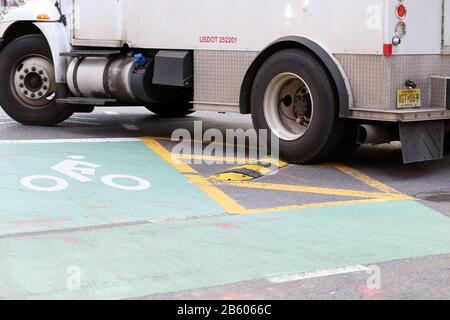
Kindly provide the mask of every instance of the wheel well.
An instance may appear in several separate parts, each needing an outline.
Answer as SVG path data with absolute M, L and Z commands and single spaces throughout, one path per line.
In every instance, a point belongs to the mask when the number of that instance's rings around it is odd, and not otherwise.
M 42 33 L 39 28 L 34 25 L 33 23 L 24 21 L 20 21 L 22 22 L 17 22 L 11 25 L 6 31 L 4 35 L 3 40 L 0 47 L 0 50 L 16 39 L 23 36 L 33 34 L 42 34 Z
M 325 50 L 311 40 L 300 37 L 287 37 L 279 40 L 268 47 L 261 52 L 250 67 L 244 78 L 240 94 L 240 112 L 243 114 L 247 114 L 251 113 L 251 108 L 250 104 L 251 92 L 254 80 L 258 71 L 263 64 L 269 57 L 278 52 L 287 49 L 301 49 L 306 51 L 315 56 L 322 64 L 327 71 L 334 84 L 340 107 L 340 116 L 343 117 L 347 116 L 349 111 L 349 93 L 343 77 L 337 65 Z

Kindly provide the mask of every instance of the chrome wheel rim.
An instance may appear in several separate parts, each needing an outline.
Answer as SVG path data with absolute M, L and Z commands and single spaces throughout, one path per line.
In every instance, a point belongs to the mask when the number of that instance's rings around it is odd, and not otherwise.
M 53 63 L 44 57 L 35 55 L 37 56 L 28 56 L 19 61 L 15 66 L 12 73 L 12 77 L 13 87 L 16 95 L 28 108 L 37 109 L 45 107 L 55 99 L 56 95 L 56 84 Z
M 314 115 L 314 104 L 310 89 L 306 82 L 299 76 L 293 73 L 282 73 L 274 78 L 269 84 L 266 90 L 264 100 L 264 112 L 266 121 L 270 129 L 274 135 L 283 140 L 289 141 L 293 141 L 298 139 L 305 135 L 309 128 Z

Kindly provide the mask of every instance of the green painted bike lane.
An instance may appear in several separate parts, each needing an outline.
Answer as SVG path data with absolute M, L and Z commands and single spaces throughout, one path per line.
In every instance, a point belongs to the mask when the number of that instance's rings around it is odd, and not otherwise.
M 2 195 L 1 213 L 3 226 L 0 238 L 0 298 L 40 299 L 127 298 L 199 288 L 290 274 L 439 254 L 450 252 L 450 220 L 414 201 L 393 202 L 296 210 L 278 213 L 240 216 L 201 217 L 224 211 L 193 185 L 139 142 L 121 142 L 100 144 L 0 145 L 1 161 L 4 174 L 0 183 Z M 96 182 L 76 186 L 71 183 L 67 189 L 58 195 L 51 193 L 30 197 L 29 191 L 16 184 L 25 175 L 45 174 L 56 175 L 49 167 L 68 156 L 76 154 L 86 156 L 86 160 L 102 165 L 98 175 L 115 173 L 136 175 L 151 181 L 153 188 L 138 195 L 120 193 Z M 113 223 L 117 220 L 138 221 L 151 220 L 148 224 L 66 232 L 54 230 Z M 73 289 L 69 285 L 74 267 L 80 271 L 80 288 Z M 14 236 L 25 231 L 50 231 L 46 234 Z M 101 214 L 91 213 L 91 207 L 100 205 Z M 182 216 L 190 219 L 176 221 L 164 218 Z M 40 221 L 40 223 L 24 223 L 16 225 L 17 221 Z M 85 210 L 85 202 L 89 203 L 89 210 Z M 64 222 L 60 217 L 69 217 Z
M 21 238 L 6 239 L 0 240 L 0 298 L 41 299 L 111 299 L 128 298 L 200 288 L 283 275 L 322 270 L 361 264 L 371 264 L 386 261 L 446 253 L 450 252 L 450 221 L 416 202 L 405 202 L 347 206 L 304 210 L 293 212 L 245 216 L 233 216 L 149 225 L 136 226 Z M 70 290 L 67 284 L 71 276 L 70 269 L 74 266 L 80 270 L 80 289 Z
M 139 141 L 131 141 L 117 142 L 90 142 L 11 144 L 0 144 L 0 235 L 83 227 L 152 220 L 184 218 L 196 215 L 215 215 L 223 213 L 223 209 L 155 154 Z M 93 181 L 83 183 L 59 173 L 50 168 L 71 156 L 84 156 L 83 161 L 98 165 L 95 175 L 88 177 Z M 21 184 L 22 177 L 42 175 L 63 179 L 69 184 L 65 190 L 54 192 L 41 192 L 28 189 Z M 138 177 L 152 184 L 148 190 L 138 191 L 126 191 L 110 187 L 101 182 L 101 177 L 114 174 L 129 175 Z M 42 187 L 50 187 L 56 183 L 54 181 L 36 180 L 35 184 Z M 133 181 L 120 181 L 116 182 L 133 185 Z

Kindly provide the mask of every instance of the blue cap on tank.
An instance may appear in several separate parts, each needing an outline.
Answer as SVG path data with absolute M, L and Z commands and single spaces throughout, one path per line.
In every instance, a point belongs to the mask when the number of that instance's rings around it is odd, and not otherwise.
M 133 56 L 134 60 L 139 64 L 137 65 L 144 66 L 147 64 L 147 60 L 145 56 L 143 54 L 139 53 Z

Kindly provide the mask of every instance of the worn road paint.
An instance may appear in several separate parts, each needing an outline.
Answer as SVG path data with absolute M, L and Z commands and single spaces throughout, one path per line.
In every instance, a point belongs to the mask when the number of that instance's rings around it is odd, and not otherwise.
M 450 221 L 441 215 L 413 201 L 381 202 L 387 199 L 377 198 L 293 206 L 247 210 L 187 164 L 174 162 L 171 153 L 153 139 L 147 138 L 141 142 L 135 139 L 126 141 L 94 140 L 88 143 L 73 140 L 57 143 L 34 142 L 30 143 L 0 143 L 2 176 L 0 191 L 3 196 L 0 211 L 0 298 L 26 299 L 39 298 L 125 298 L 180 291 L 257 279 L 277 278 L 292 275 L 362 264 L 367 265 L 391 260 L 406 259 L 450 252 Z M 36 174 L 55 174 L 51 171 L 41 172 L 70 155 L 82 155 L 95 163 L 104 164 L 98 177 L 108 174 L 129 174 L 149 179 L 158 191 L 154 194 L 146 193 L 136 198 L 105 190 L 99 179 L 95 181 L 95 189 L 83 184 L 69 188 L 64 197 L 44 198 L 13 187 L 17 177 Z M 81 285 L 80 290 L 69 290 L 67 283 L 71 275 L 67 270 L 80 269 Z M 359 175 L 383 193 L 388 187 Z M 263 215 L 240 215 L 224 216 L 224 209 L 231 213 L 267 213 Z M 388 193 L 391 197 L 403 197 L 399 192 Z
M 313 208 L 359 204 L 375 203 L 389 201 L 399 201 L 410 200 L 411 198 L 396 191 L 392 194 L 388 193 L 363 192 L 354 190 L 348 190 L 324 188 L 269 184 L 248 182 L 231 182 L 226 184 L 237 187 L 271 190 L 313 193 L 361 198 L 370 198 L 362 200 L 343 200 L 331 202 L 321 202 L 308 204 L 283 206 L 264 208 L 248 209 L 243 206 L 224 192 L 216 185 L 201 175 L 189 165 L 181 161 L 177 155 L 173 155 L 170 151 L 165 148 L 154 138 L 147 137 L 141 138 L 144 143 L 168 163 L 180 172 L 184 174 L 189 174 L 189 179 L 205 192 L 221 206 L 228 214 L 253 214 Z M 352 177 L 358 176 L 361 182 L 367 181 L 370 187 L 375 186 L 379 189 L 389 190 L 393 190 L 379 182 L 355 170 L 342 166 L 341 169 L 350 172 Z M 332 164 L 333 168 L 339 165 Z
M 346 274 L 352 273 L 356 273 L 365 272 L 369 270 L 369 268 L 361 265 L 352 266 L 327 270 L 318 271 L 302 273 L 276 277 L 268 278 L 268 281 L 277 284 L 306 280 L 311 279 L 327 277 Z
M 49 234 L 41 236 L 4 239 L 0 241 L 0 271 L 0 298 L 34 299 L 57 298 L 63 299 L 98 298 L 127 298 L 202 288 L 257 279 L 264 279 L 319 270 L 326 270 L 355 265 L 370 265 L 387 261 L 442 254 L 450 252 L 450 220 L 414 201 L 311 209 L 273 214 L 232 216 L 156 224 L 131 226 L 71 233 L 69 240 L 65 234 Z M 77 265 L 81 272 L 81 290 L 69 290 L 66 285 L 70 275 L 66 270 Z
M 398 200 L 411 200 L 411 198 L 407 196 L 400 196 L 398 193 L 394 194 L 389 193 L 367 192 L 354 190 L 350 190 L 331 188 L 325 188 L 308 186 L 290 185 L 282 184 L 247 182 L 228 182 L 224 184 L 226 185 L 233 186 L 242 188 L 246 188 L 268 190 L 273 190 L 289 192 L 309 193 L 318 194 L 331 195 L 351 197 L 358 198 L 389 199 Z
M 6 143 L 0 145 L 0 168 L 2 175 L 0 182 L 0 191 L 2 198 L 0 205 L 0 235 L 48 230 L 162 219 L 167 218 L 182 218 L 194 216 L 222 215 L 224 210 L 203 192 L 194 186 L 192 182 L 169 165 L 140 141 L 132 140 L 97 140 L 93 143 L 70 141 L 46 143 L 40 142 L 26 144 Z M 83 183 L 50 168 L 73 155 L 80 155 L 85 157 L 83 161 L 91 162 L 100 166 L 95 175 Z M 22 178 L 37 175 L 53 176 L 66 181 L 69 185 L 62 191 L 49 193 L 30 190 L 21 185 Z M 140 177 L 153 186 L 136 192 L 115 189 L 107 185 L 111 178 L 115 184 L 130 184 L 130 191 L 136 183 L 126 179 L 121 180 L 117 175 Z M 36 183 L 48 183 L 44 180 Z
M 335 201 L 323 202 L 319 202 L 307 204 L 295 205 L 289 205 L 266 208 L 246 209 L 236 214 L 243 214 L 250 215 L 255 214 L 270 213 L 290 211 L 294 213 L 297 212 L 301 212 L 297 210 L 309 209 L 331 207 L 345 206 L 367 204 L 367 205 L 372 204 L 386 202 L 403 201 L 401 200 L 388 199 L 375 199 L 353 200 Z
M 367 185 L 368 185 L 382 192 L 387 193 L 398 193 L 400 192 L 391 187 L 386 185 L 381 182 L 374 179 L 359 171 L 355 169 L 339 163 L 333 163 L 329 165 L 335 168 L 348 175 L 351 176 Z
M 153 138 L 142 138 L 142 140 L 149 148 L 177 170 L 185 175 L 191 181 L 224 209 L 227 213 L 243 213 L 246 209 L 218 188 L 214 187 L 210 181 L 204 177 L 200 176 L 192 167 L 184 163 L 175 161 L 170 151 L 166 149 Z
M 179 160 L 188 160 L 192 162 L 194 161 L 198 161 L 202 163 L 223 164 L 248 164 L 257 161 L 257 159 L 248 158 L 240 157 L 212 156 L 204 155 L 199 155 L 191 154 L 193 155 L 183 154 L 172 154 L 172 157 Z

